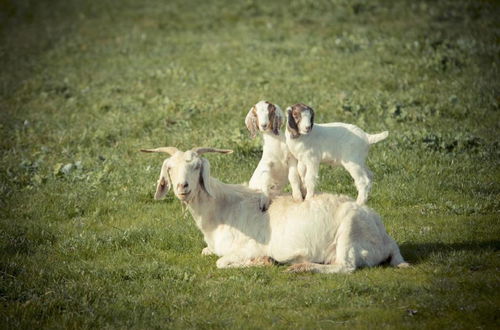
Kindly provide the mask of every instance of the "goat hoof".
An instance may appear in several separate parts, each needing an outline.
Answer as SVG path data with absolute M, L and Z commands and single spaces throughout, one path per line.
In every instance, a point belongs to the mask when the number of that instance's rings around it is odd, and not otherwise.
M 207 247 L 206 247 L 202 250 L 201 254 L 204 256 L 214 255 L 213 254 L 213 252 Z
M 302 262 L 304 263 L 299 263 L 293 264 L 287 268 L 286 272 L 291 273 L 296 273 L 309 272 L 313 269 L 312 264 L 307 262 Z
M 250 260 L 250 264 L 254 266 L 271 266 L 274 264 L 274 260 L 271 258 L 267 256 L 263 256 L 265 257 L 259 257 L 253 258 Z
M 228 260 L 223 257 L 220 257 L 216 262 L 216 267 L 219 268 L 227 268 L 231 267 L 232 262 Z

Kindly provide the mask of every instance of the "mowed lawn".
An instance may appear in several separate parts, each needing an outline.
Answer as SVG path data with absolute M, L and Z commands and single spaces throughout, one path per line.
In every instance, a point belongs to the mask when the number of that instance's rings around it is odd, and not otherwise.
M 0 321 L 1 329 L 66 328 L 232 328 L 325 329 L 338 327 L 357 328 L 495 328 L 499 326 L 500 168 L 500 4 L 495 1 L 364 1 L 360 0 L 220 1 L 5 0 L 0 2 Z M 208 154 L 213 176 L 227 183 L 247 183 L 261 156 L 261 140 L 251 140 L 243 122 L 247 111 L 261 98 L 285 107 L 302 101 L 316 109 L 316 122 L 340 121 L 356 124 L 371 134 L 389 129 L 390 138 L 372 147 L 367 163 L 375 175 L 368 205 L 380 213 L 390 235 L 397 241 L 411 269 L 396 269 L 384 266 L 360 270 L 348 275 L 288 274 L 285 266 L 223 270 L 215 268 L 216 256 L 202 257 L 203 239 L 186 208 L 170 194 L 164 201 L 152 200 L 163 155 L 138 153 L 138 149 L 171 145 L 184 149 L 200 146 L 234 149 L 233 155 Z M 354 184 L 345 170 L 322 165 L 317 190 L 356 196 Z

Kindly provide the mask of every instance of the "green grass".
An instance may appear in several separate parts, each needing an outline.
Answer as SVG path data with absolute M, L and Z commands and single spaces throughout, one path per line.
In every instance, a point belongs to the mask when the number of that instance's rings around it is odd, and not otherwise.
M 31 1 L 0 0 L 0 291 L 0 324 L 2 328 L 367 328 L 492 328 L 498 325 L 500 302 L 498 273 L 500 237 L 500 90 L 499 73 L 500 7 L 496 1 L 227 1 Z M 284 107 L 301 101 L 315 108 L 317 122 L 342 121 L 356 124 L 371 133 L 389 129 L 390 138 L 372 148 L 368 161 L 375 178 L 369 205 L 382 215 L 389 233 L 399 243 L 404 257 L 414 265 L 408 270 L 378 267 L 338 276 L 284 273 L 285 266 L 249 269 L 217 270 L 214 257 L 202 257 L 203 239 L 190 216 L 173 196 L 155 203 L 153 195 L 162 157 L 138 153 L 139 148 L 172 145 L 184 149 L 202 145 L 235 149 L 232 155 L 208 155 L 214 176 L 227 183 L 247 182 L 260 157 L 260 140 L 250 140 L 243 124 L 246 111 L 262 98 Z M 356 195 L 355 187 L 345 170 L 322 166 L 319 190 Z

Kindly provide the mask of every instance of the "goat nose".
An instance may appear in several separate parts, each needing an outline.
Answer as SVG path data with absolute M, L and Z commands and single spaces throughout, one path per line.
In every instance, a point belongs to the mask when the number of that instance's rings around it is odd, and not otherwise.
M 265 124 L 261 125 L 262 130 L 263 129 L 266 129 L 267 128 L 267 124 Z
M 179 183 L 178 186 L 180 188 L 187 188 L 188 187 L 188 183 L 186 182 L 184 183 Z

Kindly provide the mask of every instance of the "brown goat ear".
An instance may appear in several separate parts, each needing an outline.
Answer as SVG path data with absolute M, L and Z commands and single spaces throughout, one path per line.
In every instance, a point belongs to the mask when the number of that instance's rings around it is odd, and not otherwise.
M 314 119 L 315 113 L 313 109 L 309 107 L 309 108 L 311 115 L 310 121 L 311 123 L 311 129 L 313 128 L 314 124 Z
M 279 107 L 275 107 L 274 116 L 272 123 L 273 132 L 275 135 L 279 135 L 281 127 L 283 123 L 283 114 L 280 108 Z
M 300 135 L 297 124 L 296 123 L 293 117 L 292 113 L 292 109 L 293 108 L 289 107 L 287 109 L 288 118 L 287 123 L 287 128 L 290 133 L 292 138 L 296 138 L 300 136 Z
M 245 124 L 250 133 L 251 137 L 251 138 L 255 138 L 256 134 L 258 130 L 258 120 L 256 115 L 256 111 L 255 107 L 252 107 L 248 113 L 245 119 Z

